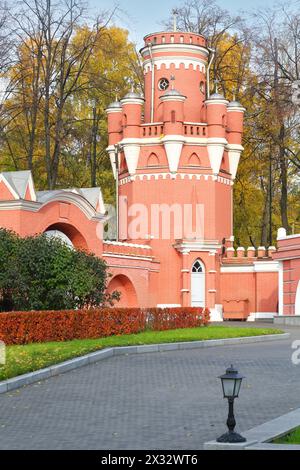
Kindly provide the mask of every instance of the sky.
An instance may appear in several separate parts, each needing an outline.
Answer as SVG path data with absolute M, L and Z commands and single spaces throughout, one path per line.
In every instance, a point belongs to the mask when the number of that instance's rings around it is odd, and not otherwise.
M 170 13 L 173 8 L 183 3 L 183 0 L 97 0 L 89 0 L 89 4 L 96 10 L 103 10 L 112 9 L 117 4 L 123 12 L 115 22 L 118 25 L 124 27 L 130 31 L 130 39 L 140 46 L 142 45 L 142 39 L 146 34 L 163 29 L 161 22 L 170 16 Z M 276 0 L 251 0 L 251 6 L 249 0 L 217 0 L 221 8 L 227 9 L 233 13 L 243 10 L 252 9 L 256 7 L 270 6 L 276 2 Z

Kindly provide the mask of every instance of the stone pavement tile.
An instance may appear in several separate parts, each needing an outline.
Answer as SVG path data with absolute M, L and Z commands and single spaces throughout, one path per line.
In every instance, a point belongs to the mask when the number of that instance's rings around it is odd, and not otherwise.
M 0 396 L 0 449 L 200 449 L 204 442 L 214 439 L 224 432 L 227 413 L 227 403 L 222 397 L 220 381 L 217 377 L 232 363 L 246 376 L 239 398 L 236 402 L 236 415 L 239 432 L 244 431 L 296 408 L 300 407 L 300 367 L 291 363 L 291 339 L 277 342 L 262 343 L 148 353 L 133 355 L 113 356 L 102 361 Z

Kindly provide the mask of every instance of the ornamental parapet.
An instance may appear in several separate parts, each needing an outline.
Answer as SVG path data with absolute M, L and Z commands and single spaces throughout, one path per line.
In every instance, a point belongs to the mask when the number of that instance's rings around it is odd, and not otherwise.
M 277 249 L 273 246 L 267 248 L 264 246 L 260 246 L 256 249 L 254 246 L 250 246 L 246 249 L 245 247 L 241 247 L 235 248 L 230 246 L 225 249 L 224 256 L 222 262 L 226 264 L 230 263 L 231 264 L 251 263 L 254 261 L 273 259 L 273 256 Z

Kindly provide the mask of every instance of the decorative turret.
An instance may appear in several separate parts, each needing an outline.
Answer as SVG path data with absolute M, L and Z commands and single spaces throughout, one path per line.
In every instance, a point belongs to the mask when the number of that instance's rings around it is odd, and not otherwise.
M 109 155 L 112 168 L 115 179 L 117 175 L 115 155 L 115 145 L 119 143 L 122 138 L 122 107 L 120 102 L 116 100 L 116 101 L 110 104 L 106 110 L 108 118 L 108 135 L 109 145 L 107 149 Z
M 153 33 L 144 37 L 145 45 L 140 51 L 143 59 L 143 64 L 145 79 L 145 121 L 149 123 L 156 122 L 162 122 L 163 118 L 160 98 L 167 90 L 171 90 L 172 86 L 172 81 L 176 81 L 176 87 L 186 96 L 185 109 L 185 119 L 190 122 L 201 122 L 201 109 L 205 99 L 206 66 L 209 52 L 206 46 L 206 39 L 202 36 L 198 34 L 187 32 L 166 31 L 164 32 Z
M 209 99 L 205 101 L 207 109 L 207 117 L 208 133 L 207 146 L 210 163 L 212 170 L 215 175 L 219 173 L 222 161 L 225 146 L 227 142 L 225 138 L 226 134 L 227 114 L 227 109 L 228 101 L 224 97 L 224 96 L 216 92 L 217 93 L 212 94 Z
M 184 141 L 183 136 L 184 108 L 184 104 L 186 97 L 176 90 L 172 89 L 167 91 L 159 98 L 163 104 L 163 109 L 164 137 L 163 141 L 169 165 L 170 172 L 174 174 L 177 171 Z
M 122 144 L 129 174 L 132 176 L 136 173 L 140 151 L 140 129 L 142 117 L 142 107 L 144 103 L 144 99 L 132 90 L 131 92 L 127 93 L 121 101 L 122 111 L 123 137 Z
M 184 109 L 184 104 L 186 97 L 178 91 L 173 89 L 167 91 L 159 98 L 163 104 L 163 111 L 164 135 L 183 135 Z
M 237 171 L 241 153 L 243 150 L 242 144 L 243 124 L 243 119 L 245 110 L 240 103 L 234 100 L 229 103 L 227 109 L 227 132 L 226 134 L 228 143 L 227 147 L 228 151 L 229 163 L 229 168 L 233 179 L 235 179 Z
M 121 137 L 122 129 L 122 107 L 120 102 L 116 100 L 116 101 L 110 104 L 106 110 L 108 117 L 108 126 L 109 146 L 114 145 L 120 141 L 122 136 Z
M 122 109 L 123 117 L 122 115 L 123 129 L 123 134 L 124 138 L 140 138 L 140 130 L 142 115 L 142 107 L 144 103 L 144 99 L 138 94 L 132 91 L 125 95 L 125 97 L 121 101 Z
M 232 246 L 232 175 L 235 176 L 233 164 L 236 153 L 240 154 L 241 147 L 237 147 L 237 137 L 228 142 L 227 138 L 231 132 L 238 134 L 241 142 L 241 129 L 233 126 L 228 127 L 228 119 L 237 113 L 242 116 L 239 104 L 229 103 L 222 94 L 217 91 L 207 98 L 207 85 L 206 81 L 212 61 L 205 39 L 199 34 L 175 31 L 152 33 L 145 37 L 145 44 L 141 51 L 143 63 L 145 100 L 132 89 L 121 101 L 121 111 L 119 102 L 109 107 L 110 146 L 108 150 L 113 164 L 119 154 L 119 195 L 125 198 L 128 207 L 137 203 L 147 207 L 150 215 L 153 204 L 179 205 L 185 225 L 190 216 L 186 212 L 188 207 L 192 207 L 191 228 L 185 229 L 185 233 L 176 234 L 176 240 L 182 237 L 194 239 L 194 229 L 201 225 L 201 237 L 208 241 L 214 240 L 216 251 L 224 239 L 226 248 Z M 150 238 L 153 245 L 157 242 L 151 238 L 153 229 L 151 219 L 146 233 Z M 132 216 L 127 213 L 128 227 Z M 130 235 L 130 240 L 138 240 L 138 237 Z M 115 143 L 120 143 L 118 149 L 114 148 Z M 119 116 L 115 123 L 114 115 Z

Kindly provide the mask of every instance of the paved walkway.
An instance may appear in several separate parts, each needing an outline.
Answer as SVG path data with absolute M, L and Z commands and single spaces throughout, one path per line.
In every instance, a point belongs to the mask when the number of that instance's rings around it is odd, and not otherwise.
M 236 403 L 236 414 L 240 432 L 300 407 L 300 367 L 291 363 L 291 340 L 300 338 L 300 329 L 294 327 L 291 339 L 277 342 L 219 347 L 205 349 L 143 354 L 115 357 L 4 395 L 0 395 L 0 449 L 199 449 L 205 441 L 213 439 L 223 432 L 226 418 L 226 403 L 222 397 L 220 381 L 216 378 L 233 362 L 247 378 L 243 384 L 240 396 Z

